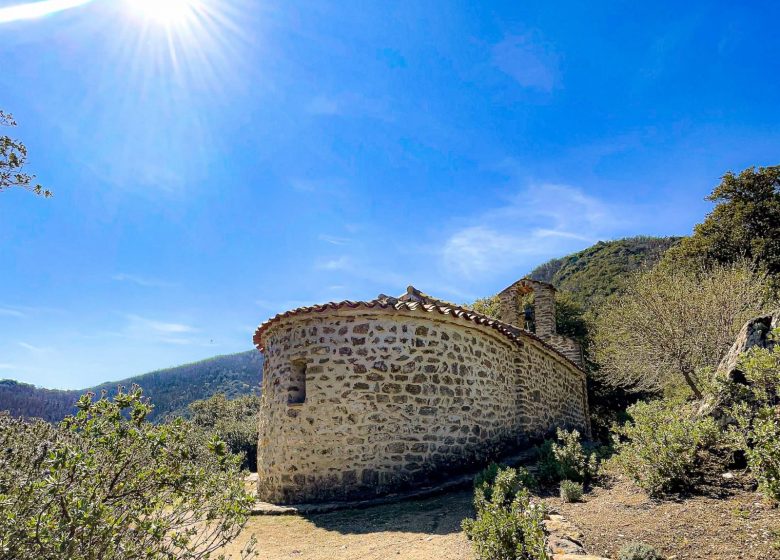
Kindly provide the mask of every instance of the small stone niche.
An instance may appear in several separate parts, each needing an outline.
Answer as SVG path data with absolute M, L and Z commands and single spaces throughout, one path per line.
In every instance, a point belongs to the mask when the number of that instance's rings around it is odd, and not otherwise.
M 299 405 L 304 403 L 306 398 L 306 381 L 307 365 L 305 360 L 294 360 L 291 365 L 290 378 L 288 388 L 288 405 Z

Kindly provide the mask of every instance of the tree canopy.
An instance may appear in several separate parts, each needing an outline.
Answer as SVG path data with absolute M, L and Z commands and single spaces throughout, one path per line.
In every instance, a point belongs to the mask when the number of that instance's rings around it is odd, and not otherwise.
M 51 197 L 53 193 L 39 184 L 34 183 L 35 175 L 31 175 L 24 170 L 27 160 L 28 150 L 22 142 L 7 135 L 0 135 L 0 191 L 16 187 L 28 190 L 43 197 Z M 11 114 L 0 111 L 0 126 L 7 127 L 16 127 L 17 123 Z
M 727 264 L 746 259 L 762 267 L 771 275 L 780 274 L 780 166 L 747 168 L 738 174 L 730 172 L 724 175 L 721 182 L 706 199 L 718 203 L 703 222 L 695 226 L 693 235 L 683 240 L 664 255 L 663 263 L 675 267 L 686 266 L 695 268 L 715 264 Z
M 696 273 L 683 268 L 675 269 L 660 267 L 637 273 L 630 280 L 624 292 L 608 300 L 597 317 L 594 341 L 596 359 L 600 366 L 596 374 L 610 385 L 637 391 L 660 393 L 665 389 L 684 382 L 698 399 L 703 395 L 697 376 L 699 368 L 715 367 L 731 345 L 742 324 L 762 310 L 765 293 L 762 276 L 756 274 L 747 263 L 717 267 Z

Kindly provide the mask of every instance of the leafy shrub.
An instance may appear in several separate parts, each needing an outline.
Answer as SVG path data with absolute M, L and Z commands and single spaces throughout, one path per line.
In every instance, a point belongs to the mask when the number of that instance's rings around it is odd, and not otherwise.
M 520 474 L 513 468 L 485 469 L 490 471 L 475 489 L 474 501 L 476 512 L 476 519 L 463 519 L 462 526 L 464 531 L 473 544 L 476 555 L 481 560 L 550 560 L 546 547 L 543 525 L 544 512 L 542 506 L 531 505 L 528 490 L 523 487 Z M 493 483 L 487 482 L 492 475 Z
M 567 503 L 572 503 L 580 501 L 583 495 L 584 491 L 582 483 L 580 483 L 568 480 L 562 480 L 560 486 L 560 496 L 563 501 Z
M 537 466 L 540 479 L 548 483 L 564 480 L 586 482 L 596 475 L 598 468 L 598 461 L 596 455 L 585 451 L 580 441 L 580 433 L 575 430 L 571 431 L 563 430 L 559 428 L 556 433 L 558 443 L 548 439 L 538 447 L 538 459 Z
M 757 478 L 759 491 L 775 502 L 780 502 L 780 408 L 773 409 L 763 408 L 752 422 L 752 428 L 748 435 L 748 445 L 745 450 L 749 468 Z
M 503 469 L 508 468 L 504 465 L 500 465 L 492 461 L 488 466 L 476 475 L 474 481 L 474 489 L 482 488 L 487 495 L 489 501 L 492 487 L 499 473 Z M 535 488 L 538 484 L 537 478 L 524 467 L 519 466 L 513 469 L 516 474 L 516 478 L 520 486 L 528 488 Z
M 96 401 L 89 392 L 77 401 L 78 413 L 65 419 L 57 426 L 38 421 L 29 422 L 0 415 L 0 528 L 0 557 L 18 560 L 68 559 L 91 560 L 156 560 L 166 558 L 190 560 L 205 558 L 237 536 L 246 521 L 254 498 L 245 491 L 239 465 L 240 458 L 229 453 L 225 443 L 215 438 L 206 439 L 181 418 L 169 424 L 155 425 L 146 420 L 152 407 L 142 399 L 140 389 L 134 387 L 128 394 L 121 390 L 110 400 L 104 396 Z
M 259 424 L 258 416 L 260 404 L 260 398 L 254 395 L 243 396 L 235 399 L 228 399 L 223 393 L 218 393 L 207 399 L 196 401 L 188 405 L 192 422 L 200 428 L 226 442 L 231 453 L 243 456 L 242 467 L 253 471 L 257 470 L 257 451 Z
M 618 560 L 663 560 L 663 556 L 652 547 L 643 543 L 631 543 L 621 548 L 619 553 Z
M 617 454 L 613 459 L 618 467 L 637 484 L 653 495 L 693 488 L 699 481 L 708 456 L 707 452 L 719 442 L 719 429 L 711 417 L 698 416 L 692 404 L 660 400 L 647 403 L 641 402 L 629 407 L 628 412 L 631 420 L 616 430 L 615 447 Z
M 475 489 L 492 486 L 499 472 L 502 468 L 502 466 L 492 461 L 488 466 L 477 474 L 474 479 L 474 487 Z
M 747 383 L 744 387 L 740 385 L 742 396 L 732 407 L 730 412 L 737 424 L 732 430 L 738 445 L 745 453 L 748 462 L 748 466 L 758 481 L 759 490 L 772 500 L 780 502 L 780 344 L 775 343 L 772 349 L 754 347 L 740 359 L 740 368 L 744 373 Z M 775 341 L 780 337 L 780 332 L 776 331 L 772 334 Z

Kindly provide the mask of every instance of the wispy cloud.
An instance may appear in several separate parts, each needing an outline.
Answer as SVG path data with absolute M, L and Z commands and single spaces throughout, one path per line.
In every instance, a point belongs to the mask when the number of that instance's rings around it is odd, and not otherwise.
M 340 195 L 345 191 L 346 185 L 345 180 L 338 178 L 316 178 L 294 177 L 289 180 L 289 184 L 292 189 L 299 192 L 335 195 Z
M 17 345 L 31 352 L 36 353 L 40 353 L 47 352 L 52 349 L 48 347 L 39 346 L 35 345 L 22 341 L 19 342 L 17 342 Z
M 533 31 L 524 34 L 507 36 L 492 48 L 492 62 L 499 69 L 511 77 L 523 87 L 549 92 L 559 85 L 560 80 L 559 63 L 559 58 L 552 46 L 542 38 L 538 32 Z
M 471 223 L 451 233 L 441 247 L 440 257 L 445 269 L 466 279 L 477 279 L 489 274 L 536 264 L 542 259 L 564 254 L 588 245 L 604 237 L 611 237 L 614 231 L 627 223 L 621 216 L 621 210 L 585 193 L 576 188 L 562 185 L 543 184 L 530 187 L 507 200 L 506 204 L 475 217 Z
M 318 270 L 331 272 L 335 275 L 338 282 L 345 282 L 346 278 L 361 280 L 379 286 L 397 285 L 398 286 L 405 285 L 404 282 L 408 282 L 406 276 L 387 268 L 387 262 L 377 263 L 370 259 L 357 256 L 342 255 L 340 256 L 321 260 L 315 263 L 314 268 Z
M 12 370 L 19 369 L 17 368 L 19 367 L 14 364 L 10 363 L 0 363 L 0 370 Z
M 329 270 L 333 271 L 340 270 L 344 271 L 353 269 L 354 265 L 353 260 L 347 256 L 342 256 L 334 258 L 319 261 L 315 264 L 315 268 L 319 270 Z
M 10 304 L 2 304 L 0 307 L 0 316 L 23 318 L 27 318 L 35 315 L 46 314 L 60 314 L 65 312 L 63 309 L 43 306 L 33 306 Z
M 170 334 L 193 333 L 199 330 L 187 324 L 172 322 L 164 322 L 146 318 L 136 315 L 131 314 L 127 316 L 130 327 L 135 330 L 141 330 L 164 334 Z
M 200 333 L 200 329 L 185 323 L 163 321 L 132 314 L 125 315 L 127 323 L 118 336 L 153 342 L 178 345 L 189 344 L 197 344 L 201 342 L 196 335 Z
M 23 312 L 17 309 L 8 308 L 4 307 L 0 307 L 0 316 L 4 316 L 15 317 L 21 318 L 27 316 Z
M 341 246 L 349 244 L 351 240 L 349 238 L 341 237 L 325 234 L 319 234 L 318 239 L 330 244 L 335 245 Z
M 117 273 L 112 276 L 112 280 L 122 282 L 126 282 L 138 285 L 144 287 L 159 287 L 163 288 L 168 287 L 175 287 L 177 284 L 157 279 L 126 273 Z
M 394 117 L 391 108 L 391 104 L 386 98 L 374 98 L 351 92 L 336 94 L 320 94 L 310 99 L 304 106 L 305 112 L 311 115 L 326 117 L 356 117 L 374 119 L 385 121 L 392 121 Z

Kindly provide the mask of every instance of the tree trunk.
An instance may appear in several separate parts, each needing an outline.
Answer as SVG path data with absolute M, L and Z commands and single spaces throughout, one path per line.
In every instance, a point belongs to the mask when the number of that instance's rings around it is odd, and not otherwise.
M 682 373 L 687 384 L 694 394 L 694 395 L 697 400 L 701 400 L 704 396 L 695 383 L 692 376 L 692 372 L 687 371 L 683 370 Z

